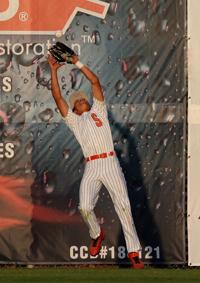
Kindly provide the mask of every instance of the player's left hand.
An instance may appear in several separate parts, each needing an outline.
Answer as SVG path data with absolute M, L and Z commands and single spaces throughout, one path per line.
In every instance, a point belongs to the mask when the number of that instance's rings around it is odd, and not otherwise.
M 50 53 L 52 57 L 54 57 L 57 62 L 60 63 L 64 63 L 73 64 L 74 61 L 77 56 L 73 50 L 72 49 L 61 42 L 56 42 L 49 50 Z
M 72 59 L 72 64 L 76 64 L 77 61 L 79 61 L 79 57 L 77 55 L 73 55 L 71 59 Z

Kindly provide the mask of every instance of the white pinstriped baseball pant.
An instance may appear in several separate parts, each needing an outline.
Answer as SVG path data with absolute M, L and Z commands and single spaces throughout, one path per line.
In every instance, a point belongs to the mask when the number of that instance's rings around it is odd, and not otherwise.
M 100 226 L 94 213 L 94 208 L 97 202 L 100 190 L 103 184 L 107 189 L 110 195 L 119 218 L 122 226 L 125 238 L 128 253 L 131 252 L 141 250 L 141 246 L 139 241 L 133 220 L 131 212 L 130 202 L 129 201 L 126 183 L 123 173 L 118 160 L 116 156 L 112 156 L 104 159 L 98 159 L 87 162 L 86 165 L 82 181 L 80 187 L 80 198 L 79 209 L 89 229 L 90 237 L 94 239 L 100 235 Z

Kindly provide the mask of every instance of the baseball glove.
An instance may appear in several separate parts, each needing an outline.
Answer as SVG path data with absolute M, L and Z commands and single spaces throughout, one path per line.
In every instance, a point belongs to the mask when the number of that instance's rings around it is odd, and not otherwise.
M 56 42 L 56 44 L 52 46 L 49 50 L 50 53 L 55 59 L 58 63 L 62 63 L 65 62 L 69 64 L 72 64 L 72 56 L 76 55 L 76 53 L 70 48 L 64 44 L 60 42 Z

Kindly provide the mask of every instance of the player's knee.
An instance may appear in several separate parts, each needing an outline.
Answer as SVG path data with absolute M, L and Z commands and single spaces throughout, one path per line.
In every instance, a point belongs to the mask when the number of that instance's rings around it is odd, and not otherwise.
M 120 202 L 122 203 L 118 204 L 118 209 L 123 212 L 128 213 L 130 213 L 131 209 L 130 203 L 128 202 Z
M 89 206 L 81 206 L 80 204 L 79 209 L 79 210 L 81 214 L 83 217 L 84 218 L 88 218 L 92 212 L 93 209 Z
M 130 202 L 128 198 L 124 198 L 122 201 L 122 199 L 118 199 L 114 201 L 114 205 L 118 207 L 120 210 L 129 210 L 131 207 Z

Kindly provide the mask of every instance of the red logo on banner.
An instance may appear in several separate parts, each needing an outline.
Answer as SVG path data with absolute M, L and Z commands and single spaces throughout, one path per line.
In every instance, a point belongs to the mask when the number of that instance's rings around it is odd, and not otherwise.
M 55 34 L 55 32 L 60 31 L 65 32 L 74 18 L 77 12 L 81 12 L 85 13 L 101 18 L 105 18 L 108 10 L 109 4 L 103 1 L 97 0 L 29 0 L 0 0 L 0 34 Z

